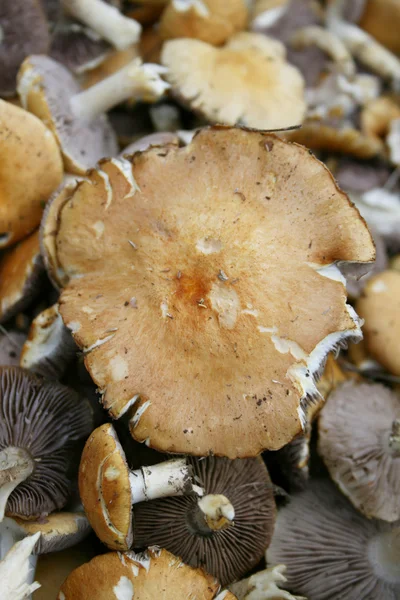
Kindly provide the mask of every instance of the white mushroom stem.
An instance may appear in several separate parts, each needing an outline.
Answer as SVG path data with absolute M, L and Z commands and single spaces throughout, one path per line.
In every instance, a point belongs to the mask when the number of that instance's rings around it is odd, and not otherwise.
M 287 590 L 283 590 L 278 586 L 286 584 L 287 580 L 284 574 L 286 570 L 286 565 L 278 565 L 259 572 L 246 579 L 230 585 L 229 590 L 240 600 L 304 600 L 306 599 L 290 594 Z
M 218 494 L 207 494 L 198 500 L 197 504 L 200 512 L 208 528 L 213 531 L 224 529 L 232 525 L 235 517 L 235 511 L 233 506 L 229 500 L 224 495 Z
M 1 600 L 23 600 L 28 599 L 33 592 L 41 587 L 39 583 L 33 582 L 36 557 L 32 557 L 31 554 L 40 536 L 39 532 L 31 536 L 28 536 L 21 541 L 15 543 L 0 562 Z
M 338 71 L 350 77 L 355 75 L 356 71 L 356 67 L 353 58 L 343 42 L 336 34 L 318 26 L 310 26 L 298 30 L 291 40 L 291 44 L 295 49 L 300 50 L 304 49 L 312 45 L 315 45 L 328 55 L 333 60 Z
M 192 11 L 200 17 L 207 18 L 210 14 L 209 8 L 207 6 L 202 0 L 172 0 L 171 4 L 174 9 L 178 12 L 185 13 Z
M 11 446 L 4 449 L 0 452 L 0 521 L 3 520 L 8 499 L 13 490 L 30 476 L 34 470 L 35 466 L 34 460 L 26 450 Z
M 390 583 L 400 583 L 400 525 L 391 530 L 383 532 L 371 539 L 368 545 L 368 555 L 372 568 L 378 577 Z
M 190 468 L 186 463 L 185 459 L 178 459 L 168 461 L 149 467 L 144 467 L 130 472 L 129 476 L 132 498 L 132 504 L 140 502 L 159 498 L 183 495 L 193 491 Z
M 400 457 L 400 419 L 396 419 L 393 423 L 391 433 L 389 437 L 389 449 L 392 454 L 397 457 Z
M 117 49 L 122 51 L 138 41 L 141 33 L 141 25 L 136 21 L 121 14 L 118 9 L 108 4 L 102 0 L 62 0 L 63 8 L 67 13 L 88 26 Z
M 154 64 L 142 64 L 141 60 L 137 58 L 114 74 L 84 91 L 72 97 L 70 101 L 71 110 L 76 117 L 91 120 L 97 116 L 104 113 L 113 107 L 129 99 L 142 100 L 150 102 L 158 100 L 170 86 L 159 77 L 167 71 L 165 67 Z
M 396 165 L 400 165 L 400 118 L 392 120 L 390 127 L 389 133 L 386 139 L 390 152 L 390 158 L 392 162 Z

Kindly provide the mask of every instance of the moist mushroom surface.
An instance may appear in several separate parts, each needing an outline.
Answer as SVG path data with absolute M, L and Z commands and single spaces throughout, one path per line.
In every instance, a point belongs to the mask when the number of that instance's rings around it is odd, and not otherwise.
M 85 365 L 101 391 L 103 404 L 115 419 L 132 409 L 131 430 L 134 437 L 159 450 L 204 455 L 211 452 L 233 458 L 254 456 L 264 449 L 279 449 L 301 431 L 308 402 L 318 396 L 313 379 L 331 349 L 349 338 L 361 338 L 358 320 L 346 301 L 344 282 L 335 261 L 373 261 L 374 249 L 370 234 L 356 209 L 336 186 L 329 172 L 303 148 L 282 141 L 272 135 L 236 129 L 212 128 L 201 131 L 187 147 L 154 148 L 133 156 L 130 161 L 106 160 L 82 182 L 61 209 L 56 241 L 58 263 L 71 280 L 60 297 L 60 313 L 85 355 Z

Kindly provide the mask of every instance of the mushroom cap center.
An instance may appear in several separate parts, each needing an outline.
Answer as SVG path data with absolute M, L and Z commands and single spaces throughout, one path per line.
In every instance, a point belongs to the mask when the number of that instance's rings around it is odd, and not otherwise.
M 398 526 L 392 530 L 381 533 L 373 537 L 369 542 L 367 551 L 369 560 L 376 575 L 389 583 L 396 584 L 400 583 L 400 527 Z

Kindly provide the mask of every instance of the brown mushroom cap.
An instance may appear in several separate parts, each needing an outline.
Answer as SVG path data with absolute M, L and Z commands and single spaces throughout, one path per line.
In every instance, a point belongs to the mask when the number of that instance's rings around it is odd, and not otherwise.
M 368 0 L 359 23 L 362 28 L 369 33 L 387 48 L 396 54 L 400 54 L 400 41 L 399 37 L 400 19 L 400 6 L 398 0 Z
M 400 272 L 388 270 L 373 276 L 368 282 L 362 295 L 356 303 L 356 310 L 365 321 L 363 329 L 366 349 L 368 353 L 374 359 L 394 375 L 400 375 L 400 360 L 399 347 L 400 325 Z
M 160 34 L 164 39 L 181 38 L 195 38 L 214 45 L 222 44 L 238 31 L 245 29 L 248 17 L 248 9 L 245 0 L 200 0 L 171 0 L 165 9 L 160 20 Z
M 37 230 L 36 232 L 17 244 L 14 248 L 8 250 L 0 257 L 0 322 L 5 322 L 18 312 L 26 308 L 31 302 L 40 290 L 40 284 L 43 272 L 43 266 L 40 255 L 39 240 L 39 234 Z
M 112 597 L 121 600 L 127 600 L 131 598 L 135 600 L 154 600 L 162 596 L 163 600 L 187 600 L 191 598 L 198 600 L 212 600 L 218 592 L 219 586 L 218 582 L 211 576 L 199 569 L 194 569 L 182 563 L 180 559 L 166 551 L 152 548 L 141 554 L 129 553 L 123 554 L 115 552 L 98 556 L 72 572 L 61 587 L 57 600 L 86 600 L 91 597 L 101 600 L 108 600 Z
M 49 130 L 33 115 L 15 105 L 0 99 L 0 248 L 7 247 L 24 237 L 39 225 L 45 203 L 61 181 L 63 169 L 61 157 L 55 139 Z
M 379 384 L 374 384 L 347 382 L 338 387 L 330 396 L 328 401 L 321 411 L 319 419 L 319 451 L 333 479 L 355 507 L 368 517 L 390 521 L 400 520 L 400 396 Z M 392 431 L 397 418 L 398 423 L 397 442 Z
M 266 467 L 261 458 L 229 460 L 225 458 L 208 457 L 199 459 L 195 458 L 190 459 L 195 478 L 204 490 L 205 494 L 201 500 L 194 494 L 184 496 L 161 499 L 135 505 L 134 514 L 133 547 L 138 548 L 155 545 L 164 547 L 173 553 L 179 553 L 185 563 L 195 567 L 200 567 L 217 578 L 223 586 L 237 580 L 259 563 L 271 540 L 276 514 L 276 510 L 273 488 Z M 202 500 L 216 496 L 225 498 L 234 509 L 233 523 L 208 526 L 200 506 Z
M 239 123 L 246 126 L 262 129 L 278 129 L 301 124 L 305 114 L 304 83 L 300 71 L 285 61 L 285 48 L 280 42 L 259 34 L 242 32 L 232 36 L 223 48 L 216 48 L 199 40 L 189 39 L 172 40 L 165 43 L 162 50 L 161 61 L 168 69 L 166 77 L 172 87 L 171 92 L 193 110 L 205 116 L 209 121 L 230 124 Z
M 90 533 L 91 529 L 89 522 L 83 513 L 78 513 L 63 512 L 59 513 L 53 513 L 44 518 L 33 521 L 27 521 L 16 517 L 14 520 L 22 531 L 27 535 L 33 535 L 39 532 L 40 536 L 33 550 L 33 554 L 45 554 L 53 552 L 57 552 L 71 547 L 79 543 Z
M 263 448 L 279 449 L 301 431 L 301 419 L 311 396 L 318 394 L 312 380 L 331 348 L 351 337 L 360 337 L 359 326 L 350 314 L 336 261 L 371 261 L 374 257 L 373 243 L 363 220 L 344 194 L 339 191 L 326 168 L 300 146 L 284 142 L 272 135 L 230 128 L 212 128 L 201 131 L 187 147 L 154 148 L 131 158 L 131 162 L 103 161 L 99 170 L 90 172 L 90 182 L 83 181 L 61 211 L 56 242 L 58 262 L 71 279 L 60 298 L 60 313 L 85 355 L 85 364 L 103 394 L 102 403 L 116 419 L 134 405 L 131 429 L 134 438 L 164 451 L 205 455 L 211 452 L 233 458 L 257 455 Z
M 28 56 L 23 63 L 18 74 L 18 93 L 24 106 L 43 121 L 53 133 L 60 147 L 67 172 L 83 174 L 102 157 L 116 155 L 118 151 L 115 135 L 105 115 L 99 116 L 89 122 L 81 118 L 75 117 L 70 106 L 70 98 L 81 91 L 77 82 L 65 67 L 47 56 Z

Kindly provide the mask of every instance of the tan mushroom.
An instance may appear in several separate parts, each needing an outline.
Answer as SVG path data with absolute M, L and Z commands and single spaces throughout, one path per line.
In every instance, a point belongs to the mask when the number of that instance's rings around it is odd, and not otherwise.
M 239 123 L 251 127 L 262 129 L 276 129 L 299 125 L 305 116 L 304 83 L 300 71 L 285 61 L 286 51 L 284 45 L 278 41 L 259 34 L 244 32 L 235 35 L 221 48 L 216 48 L 199 40 L 181 39 L 166 42 L 162 51 L 161 60 L 168 70 L 166 77 L 172 86 L 171 91 L 176 97 L 212 122 L 231 124 Z
M 370 137 L 385 139 L 390 130 L 391 122 L 396 119 L 400 119 L 400 105 L 391 98 L 387 96 L 380 96 L 366 105 L 363 109 L 360 116 L 361 129 L 364 134 Z
M 400 24 L 400 5 L 398 0 L 368 0 L 365 4 L 365 9 L 361 17 L 359 25 L 387 48 L 396 54 L 400 54 L 400 38 L 399 34 Z
M 214 45 L 219 45 L 225 42 L 235 33 L 245 29 L 248 17 L 248 10 L 245 0 L 200 0 L 171 0 L 165 9 L 160 20 L 160 34 L 164 39 L 183 38 L 195 38 Z
M 139 555 L 132 552 L 123 554 L 115 552 L 98 556 L 72 572 L 61 587 L 57 600 L 86 600 L 91 597 L 101 600 L 108 600 L 111 596 L 121 600 L 132 598 L 139 600 L 154 600 L 162 594 L 163 600 L 187 600 L 191 598 L 198 600 L 213 600 L 217 594 L 220 586 L 214 578 L 199 569 L 195 569 L 186 565 L 178 558 L 166 551 L 155 548 L 150 548 Z
M 339 261 L 367 262 L 374 259 L 374 247 L 365 223 L 345 195 L 337 188 L 328 170 L 302 147 L 282 141 L 272 134 L 217 127 L 200 131 L 187 147 L 153 148 L 126 161 L 106 160 L 89 175 L 90 181 L 81 182 L 61 212 L 56 241 L 58 262 L 70 280 L 59 301 L 62 316 L 85 355 L 85 364 L 102 393 L 102 403 L 115 419 L 132 410 L 131 431 L 135 438 L 159 450 L 204 455 L 212 453 L 233 458 L 257 455 L 263 448 L 278 449 L 300 432 L 310 399 L 317 396 L 313 378 L 332 348 L 361 333 L 358 321 L 346 303 L 344 280 L 335 264 Z
M 0 99 L 0 249 L 9 246 L 27 235 L 39 225 L 45 203 L 61 181 L 63 172 L 62 160 L 55 140 L 52 134 L 38 118 L 19 107 Z

